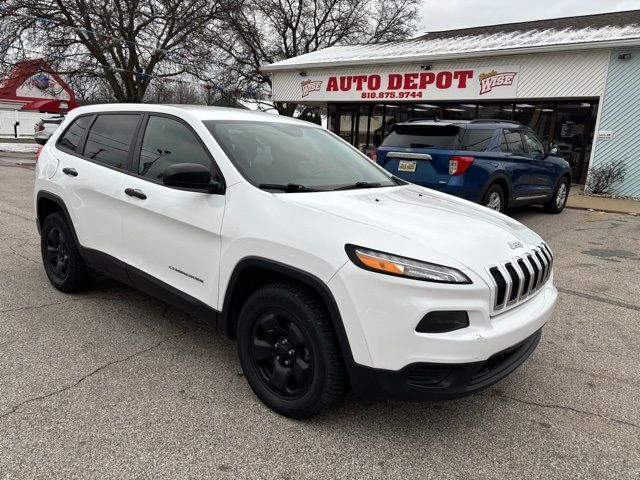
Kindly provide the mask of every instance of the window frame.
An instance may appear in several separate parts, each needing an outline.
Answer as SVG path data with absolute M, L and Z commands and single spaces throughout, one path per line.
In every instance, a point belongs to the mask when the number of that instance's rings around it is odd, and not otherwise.
M 107 112 L 96 112 L 80 115 L 68 126 L 56 142 L 56 148 L 63 152 L 74 156 L 91 163 L 123 173 L 129 173 L 132 161 L 132 157 L 139 133 L 143 115 L 141 112 L 127 111 L 109 111 Z M 139 117 L 137 125 L 133 135 L 131 144 L 128 151 L 126 160 L 121 168 L 113 166 L 95 159 L 88 158 L 84 153 L 89 133 L 98 117 L 105 115 L 134 115 Z M 91 122 L 81 138 L 75 152 L 60 145 L 59 143 L 66 133 L 69 128 L 81 117 L 92 117 Z
M 139 112 L 133 112 L 129 111 L 121 112 L 113 112 L 96 112 L 94 117 L 84 137 L 82 145 L 82 151 L 81 158 L 96 164 L 121 172 L 129 172 L 132 161 L 133 150 L 137 140 L 137 136 L 139 133 L 143 115 Z M 92 127 L 100 116 L 107 116 L 109 115 L 131 115 L 138 116 L 138 122 L 135 128 L 127 154 L 127 157 L 122 167 L 117 167 L 95 159 L 88 158 L 85 154 L 86 144 L 88 140 L 88 137 Z
M 210 150 L 206 145 L 199 134 L 195 130 L 188 122 L 174 115 L 161 112 L 142 112 L 143 117 L 138 128 L 134 144 L 132 155 L 132 160 L 127 173 L 132 176 L 168 188 L 185 191 L 199 192 L 202 193 L 202 189 L 194 189 L 169 186 L 165 185 L 161 179 L 156 179 L 139 174 L 138 169 L 140 161 L 140 155 L 148 121 L 151 116 L 167 118 L 175 121 L 186 127 L 193 135 L 209 159 L 211 166 L 211 178 L 215 179 L 215 173 L 222 184 L 222 190 L 219 194 L 224 194 L 226 191 L 226 182 L 223 175 Z
M 536 135 L 534 131 L 530 129 L 526 129 L 521 131 L 521 135 L 523 139 L 524 145 L 528 153 L 532 155 L 541 156 L 546 155 L 547 150 L 540 138 Z M 528 144 L 525 138 L 525 134 L 529 134 L 539 143 L 543 150 L 542 153 L 534 152 L 529 150 Z
M 529 153 L 524 140 L 522 133 L 522 129 L 514 128 L 513 129 L 503 128 L 501 132 L 500 142 L 498 144 L 498 148 L 499 152 L 506 154 L 521 155 Z M 523 149 L 521 152 L 511 151 L 512 150 L 503 151 L 501 147 L 502 143 L 502 138 L 504 137 L 506 138 L 506 132 L 511 133 L 516 133 L 519 135 L 522 145 Z
M 464 135 L 461 141 L 461 146 L 460 151 L 471 152 L 478 152 L 483 153 L 495 151 L 496 147 L 495 146 L 496 134 L 499 130 L 500 134 L 498 136 L 502 134 L 502 132 L 500 129 L 492 128 L 466 128 Z M 467 137 L 472 131 L 492 131 L 491 136 L 485 149 L 483 150 L 472 150 L 464 148 Z M 498 151 L 500 151 L 500 144 L 498 144 Z
M 81 136 L 75 151 L 68 148 L 62 145 L 61 141 L 65 136 L 70 129 L 80 118 L 91 117 L 95 117 L 96 113 L 90 113 L 88 114 L 78 115 L 64 130 L 61 135 L 57 139 L 55 145 L 56 149 L 65 153 L 81 158 L 83 158 L 82 155 L 77 152 L 77 150 L 83 151 L 87 135 L 90 128 L 93 124 L 95 118 L 91 118 L 89 125 Z

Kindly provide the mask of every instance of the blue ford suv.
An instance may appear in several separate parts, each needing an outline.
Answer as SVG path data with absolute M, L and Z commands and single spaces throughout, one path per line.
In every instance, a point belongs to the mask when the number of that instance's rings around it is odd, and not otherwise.
M 414 119 L 407 122 L 393 125 L 389 134 L 377 150 L 376 161 L 388 171 L 407 181 L 464 198 L 502 212 L 510 207 L 531 204 L 542 204 L 547 212 L 560 213 L 565 207 L 571 183 L 571 171 L 569 163 L 556 155 L 557 148 L 546 149 L 531 129 L 516 122 L 501 120 L 485 120 L 457 121 Z

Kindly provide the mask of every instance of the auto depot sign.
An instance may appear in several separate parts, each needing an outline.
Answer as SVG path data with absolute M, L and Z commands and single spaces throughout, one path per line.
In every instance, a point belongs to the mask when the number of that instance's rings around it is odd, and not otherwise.
M 394 70 L 390 68 L 365 73 L 349 72 L 344 73 L 327 71 L 319 72 L 274 72 L 273 85 L 273 96 L 275 101 L 321 102 L 342 101 L 394 101 L 449 100 L 496 99 L 516 98 L 520 71 L 520 67 L 515 65 L 473 68 L 424 70 L 419 67 Z

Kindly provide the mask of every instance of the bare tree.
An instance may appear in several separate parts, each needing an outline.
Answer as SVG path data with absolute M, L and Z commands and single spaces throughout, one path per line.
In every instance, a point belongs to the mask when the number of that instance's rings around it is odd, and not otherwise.
M 255 89 L 257 97 L 266 97 L 271 91 L 271 77 L 260 69 L 265 65 L 339 44 L 374 43 L 407 38 L 415 29 L 419 17 L 417 12 L 422 0 L 246 0 L 241 9 L 230 11 L 226 18 L 229 27 L 227 35 L 217 37 L 213 43 L 226 53 L 227 61 L 234 66 L 225 71 L 227 84 L 237 83 L 238 88 L 250 91 Z M 298 108 L 296 104 L 276 102 L 273 106 L 282 114 L 292 116 Z
M 115 100 L 123 102 L 142 102 L 153 77 L 169 78 L 186 74 L 202 78 L 205 72 L 215 71 L 215 60 L 211 59 L 209 42 L 219 34 L 221 19 L 240 7 L 242 0 L 6 0 L 3 4 L 1 26 L 5 58 L 18 59 L 28 53 L 32 59 L 35 51 L 44 53 L 44 57 L 56 73 L 83 79 L 104 78 Z

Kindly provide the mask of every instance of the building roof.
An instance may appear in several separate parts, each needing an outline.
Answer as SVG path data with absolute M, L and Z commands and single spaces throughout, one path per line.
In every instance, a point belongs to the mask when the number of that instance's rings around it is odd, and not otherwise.
M 635 45 L 640 45 L 640 10 L 542 20 L 433 32 L 409 40 L 376 44 L 366 44 L 335 46 L 271 64 L 262 68 L 267 71 L 375 63 L 404 63 L 414 61 L 522 53 L 532 53 L 540 51 L 556 51 Z

